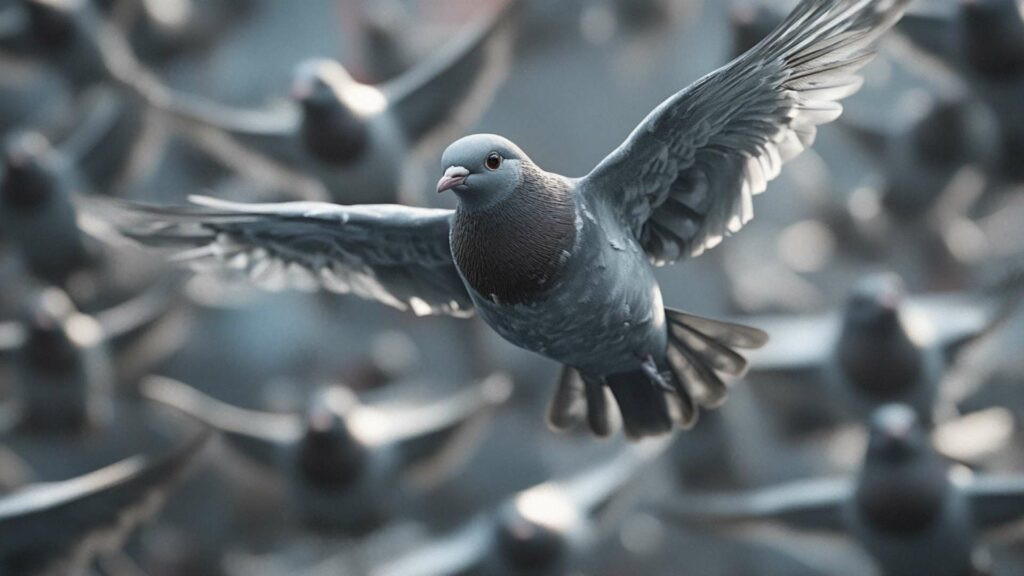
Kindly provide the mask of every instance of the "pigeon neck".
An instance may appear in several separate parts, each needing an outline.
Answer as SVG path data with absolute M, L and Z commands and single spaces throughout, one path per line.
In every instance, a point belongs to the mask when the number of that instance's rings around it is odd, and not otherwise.
M 350 485 L 363 475 L 368 455 L 364 449 L 342 423 L 338 428 L 325 431 L 308 431 L 302 440 L 298 450 L 299 465 L 304 481 L 309 484 L 324 489 L 337 489 Z
M 524 162 L 520 182 L 508 196 L 487 208 L 468 208 L 460 202 L 452 229 L 451 242 L 454 259 L 466 282 L 481 296 L 493 302 L 505 304 L 523 303 L 536 299 L 554 284 L 575 241 L 575 204 L 569 184 L 564 178 L 546 173 L 528 162 Z
M 343 166 L 359 160 L 366 150 L 369 138 L 369 131 L 365 120 L 357 115 L 343 101 L 337 100 L 327 105 L 318 105 L 308 104 L 304 105 L 301 133 L 304 144 L 311 153 L 323 162 Z
M 922 369 L 921 350 L 911 341 L 900 318 L 894 318 L 891 322 L 880 325 L 845 325 L 838 343 L 837 354 L 840 369 L 853 386 L 881 400 L 897 398 L 902 391 L 916 384 Z

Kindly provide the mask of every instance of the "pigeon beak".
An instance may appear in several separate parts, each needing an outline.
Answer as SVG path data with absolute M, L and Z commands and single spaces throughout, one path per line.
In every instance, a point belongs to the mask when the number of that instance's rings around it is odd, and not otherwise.
M 459 166 L 452 166 L 447 168 L 444 174 L 438 182 L 436 190 L 440 193 L 450 190 L 462 184 L 470 173 L 466 168 Z

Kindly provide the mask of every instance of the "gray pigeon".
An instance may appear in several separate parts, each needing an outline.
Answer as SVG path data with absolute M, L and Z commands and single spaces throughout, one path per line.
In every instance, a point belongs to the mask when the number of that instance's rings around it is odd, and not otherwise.
M 80 573 L 97 554 L 117 549 L 125 538 L 142 522 L 154 516 L 189 465 L 196 459 L 210 434 L 203 432 L 162 456 L 134 456 L 88 474 L 67 480 L 30 485 L 0 498 L 0 576 L 35 576 Z
M 226 163 L 245 173 L 252 153 L 301 182 L 312 176 L 326 188 L 325 197 L 346 202 L 400 201 L 423 204 L 423 173 L 412 153 L 435 158 L 439 147 L 474 124 L 493 97 L 510 66 L 518 0 L 504 0 L 487 10 L 487 16 L 432 57 L 385 84 L 375 86 L 358 83 L 337 61 L 326 59 L 307 60 L 297 67 L 292 89 L 292 102 L 260 109 L 242 109 L 225 106 L 202 98 L 151 86 L 141 90 L 152 105 L 200 129 L 197 136 L 208 141 L 212 136 L 201 129 L 214 128 L 213 136 L 227 136 L 234 145 L 210 147 Z M 239 147 L 242 153 L 226 153 Z M 308 198 L 308 192 L 294 191 Z
M 854 92 L 862 81 L 853 73 L 870 59 L 876 39 L 902 15 L 908 0 L 805 0 L 775 33 L 752 51 L 666 100 L 637 127 L 624 143 L 582 179 L 544 172 L 516 145 L 496 135 L 472 135 L 453 143 L 442 156 L 445 171 L 436 191 L 457 194 L 458 210 L 427 210 L 388 205 L 344 206 L 318 203 L 238 204 L 195 198 L 200 207 L 138 209 L 152 221 L 127 232 L 150 245 L 192 246 L 180 260 L 225 262 L 264 280 L 280 271 L 315 279 L 334 291 L 351 292 L 413 313 L 468 315 L 474 308 L 506 340 L 566 365 L 549 413 L 549 423 L 561 430 L 587 419 L 595 434 L 609 435 L 613 425 L 613 395 L 630 438 L 661 434 L 694 424 L 698 404 L 714 408 L 726 398 L 724 375 L 742 375 L 747 363 L 734 349 L 759 347 L 768 339 L 762 331 L 665 308 L 653 267 L 701 254 L 741 228 L 752 216 L 752 201 L 780 171 L 782 164 L 813 143 L 817 125 L 836 119 L 842 110 L 837 100 Z
M 565 478 L 542 483 L 512 495 L 492 511 L 478 515 L 448 535 L 427 543 L 392 561 L 369 570 L 370 576 L 439 576 L 455 574 L 468 574 L 494 576 L 551 576 L 567 574 L 582 560 L 595 553 L 612 522 L 617 506 L 667 446 L 667 441 L 659 440 L 625 448 L 618 456 Z
M 896 274 L 877 274 L 864 277 L 853 289 L 843 311 L 804 317 L 766 318 L 750 321 L 776 336 L 768 346 L 751 355 L 751 375 L 773 375 L 806 385 L 819 385 L 857 420 L 863 420 L 879 405 L 899 401 L 912 407 L 921 421 L 930 427 L 939 403 L 942 382 L 965 348 L 998 328 L 1020 302 L 1020 294 L 942 294 L 906 298 L 902 282 Z
M 508 399 L 511 382 L 497 374 L 468 389 L 441 400 L 410 408 L 381 408 L 359 405 L 350 391 L 340 387 L 328 388 L 315 396 L 306 416 L 256 412 L 225 404 L 177 381 L 154 377 L 145 380 L 141 390 L 147 398 L 177 408 L 221 432 L 232 446 L 259 463 L 283 472 L 300 518 L 307 526 L 358 535 L 376 527 L 409 501 L 408 496 L 431 486 L 456 471 L 476 446 L 475 438 L 479 436 L 479 425 L 487 421 L 493 408 Z
M 912 409 L 896 404 L 882 407 L 871 418 L 869 445 L 858 478 L 830 478 L 802 481 L 735 494 L 690 494 L 677 496 L 657 508 L 659 514 L 694 527 L 733 525 L 757 522 L 778 522 L 797 529 L 841 531 L 853 537 L 869 552 L 886 576 L 969 576 L 986 567 L 976 565 L 979 533 L 1024 518 L 1024 477 L 970 475 L 963 469 L 951 469 L 933 450 Z

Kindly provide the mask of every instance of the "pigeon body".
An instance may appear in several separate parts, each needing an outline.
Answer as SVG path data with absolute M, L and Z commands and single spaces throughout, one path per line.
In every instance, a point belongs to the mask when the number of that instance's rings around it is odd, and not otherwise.
M 560 362 L 566 366 L 549 412 L 549 423 L 560 429 L 586 421 L 597 435 L 611 433 L 616 402 L 627 434 L 635 439 L 693 425 L 698 405 L 717 407 L 726 397 L 725 377 L 743 374 L 747 363 L 735 349 L 756 348 L 767 340 L 762 331 L 666 309 L 652 267 L 698 255 L 738 230 L 753 216 L 752 197 L 764 191 L 783 165 L 812 143 L 818 125 L 835 119 L 842 110 L 836 101 L 856 91 L 862 81 L 853 72 L 869 60 L 874 41 L 901 16 L 907 1 L 808 0 L 800 4 L 773 34 L 749 53 L 664 101 L 622 144 L 585 177 L 573 179 L 543 171 L 516 145 L 495 135 L 471 135 L 452 144 L 443 155 L 444 174 L 436 190 L 457 194 L 460 206 L 454 211 L 309 203 L 245 205 L 198 198 L 199 208 L 139 208 L 153 221 L 127 232 L 150 244 L 193 247 L 183 260 L 221 260 L 265 281 L 283 272 L 311 276 L 330 289 L 366 296 L 418 314 L 443 313 L 466 315 L 474 306 L 488 324 L 509 341 Z
M 862 421 L 883 404 L 897 402 L 913 407 L 921 422 L 930 426 L 940 405 L 941 384 L 965 347 L 977 341 L 997 328 L 1015 309 L 1019 300 L 1014 293 L 976 295 L 954 294 L 906 297 L 901 279 L 893 274 L 875 274 L 865 278 L 854 287 L 842 312 L 802 318 L 750 320 L 756 325 L 776 335 L 770 346 L 752 355 L 752 375 L 782 376 L 787 380 L 810 386 L 822 386 L 828 396 L 845 409 L 846 415 Z
M 879 408 L 870 419 L 870 440 L 860 473 L 854 478 L 831 478 L 800 481 L 738 494 L 689 494 L 665 504 L 664 515 L 689 525 L 726 526 L 756 522 L 778 522 L 796 529 L 847 532 L 870 553 L 885 576 L 910 576 L 924 574 L 939 576 L 967 576 L 984 572 L 987 567 L 977 565 L 979 538 L 985 532 L 1019 519 L 1024 506 L 1021 478 L 977 475 L 967 476 L 952 470 L 933 449 L 913 410 L 895 403 Z

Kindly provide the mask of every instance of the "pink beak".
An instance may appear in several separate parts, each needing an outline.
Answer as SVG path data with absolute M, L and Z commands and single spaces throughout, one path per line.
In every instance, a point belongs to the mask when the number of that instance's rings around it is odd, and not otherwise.
M 459 166 L 452 166 L 445 170 L 444 174 L 438 182 L 436 190 L 440 193 L 450 190 L 462 184 L 466 178 L 470 173 L 466 168 Z

